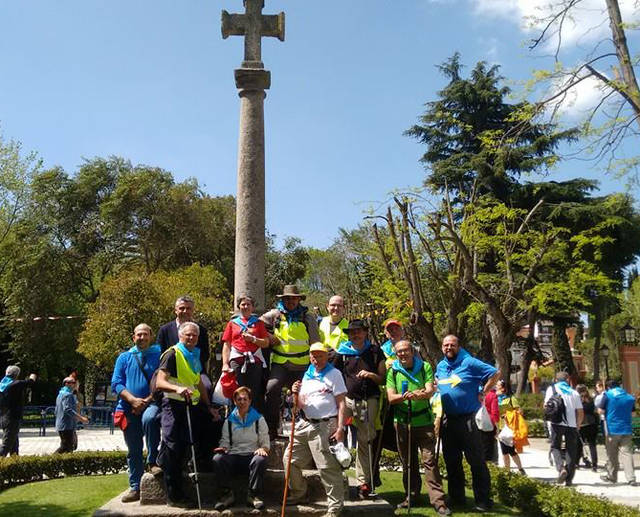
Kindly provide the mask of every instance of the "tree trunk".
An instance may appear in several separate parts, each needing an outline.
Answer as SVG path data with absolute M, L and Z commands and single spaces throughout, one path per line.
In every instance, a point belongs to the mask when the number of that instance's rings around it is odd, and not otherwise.
M 442 355 L 440 343 L 436 335 L 432 324 L 425 319 L 424 315 L 414 312 L 411 316 L 411 325 L 413 329 L 418 336 L 422 349 L 431 363 L 433 365 L 437 364 Z
M 515 333 L 511 327 L 498 327 L 493 319 L 488 317 L 488 325 L 491 335 L 493 346 L 493 353 L 496 360 L 496 365 L 500 372 L 502 378 L 510 385 L 511 359 L 511 355 L 510 348 L 515 337 Z
M 525 341 L 526 349 L 522 363 L 520 375 L 516 391 L 517 396 L 518 395 L 525 392 L 528 381 L 528 374 L 531 363 L 534 359 L 540 359 L 538 351 L 536 349 L 536 344 L 534 334 L 534 329 L 537 317 L 537 313 L 533 310 L 530 310 L 527 315 L 527 323 L 529 330 L 529 334 Z
M 486 312 L 481 316 L 481 343 L 479 355 L 480 359 L 486 362 L 493 363 L 495 359 L 493 352 L 493 343 L 491 334 L 488 323 L 488 318 Z
M 616 89 L 628 102 L 635 113 L 636 118 L 640 117 L 640 89 L 635 74 L 632 58 L 628 46 L 618 0 L 606 0 L 606 2 L 613 42 L 616 52 L 624 86 L 619 85 Z M 640 124 L 640 118 L 636 121 Z
M 568 373 L 573 380 L 577 380 L 577 371 L 574 364 L 568 339 L 566 333 L 566 329 L 569 324 L 573 322 L 573 319 L 562 317 L 554 317 L 552 319 L 554 326 L 553 345 L 557 362 L 556 367 L 556 371 L 564 371 Z
M 601 344 L 602 328 L 603 312 L 601 304 L 597 300 L 594 306 L 594 311 L 590 331 L 594 338 L 594 344 L 592 360 L 593 362 L 593 376 L 594 382 L 600 378 L 600 356 Z

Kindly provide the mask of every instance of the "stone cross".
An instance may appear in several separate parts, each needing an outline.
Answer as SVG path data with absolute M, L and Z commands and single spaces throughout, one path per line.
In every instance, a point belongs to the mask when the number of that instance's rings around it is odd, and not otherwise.
M 244 0 L 245 14 L 231 14 L 223 10 L 221 27 L 224 40 L 231 35 L 245 36 L 244 59 L 240 68 L 234 71 L 236 85 L 241 100 L 238 157 L 236 207 L 236 232 L 234 278 L 234 308 L 240 295 L 248 295 L 254 297 L 256 309 L 265 309 L 264 279 L 265 275 L 265 155 L 264 132 L 264 106 L 265 90 L 270 87 L 270 72 L 264 69 L 261 54 L 261 37 L 277 37 L 284 42 L 284 12 L 277 15 L 263 15 L 264 0 Z
M 261 37 L 278 37 L 279 41 L 284 41 L 284 33 L 285 21 L 283 11 L 277 15 L 263 15 L 264 0 L 244 0 L 245 14 L 230 14 L 226 11 L 222 10 L 222 34 L 224 39 L 231 35 L 238 35 L 245 36 L 244 59 L 242 66 L 246 68 L 264 68 L 261 59 Z

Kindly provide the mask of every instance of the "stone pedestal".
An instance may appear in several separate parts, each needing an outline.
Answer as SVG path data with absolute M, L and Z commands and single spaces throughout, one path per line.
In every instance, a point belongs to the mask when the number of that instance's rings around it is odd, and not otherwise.
M 148 474 L 144 475 L 141 484 L 141 502 L 121 503 L 122 494 L 105 504 L 94 513 L 94 517 L 134 517 L 151 516 L 174 517 L 197 515 L 201 517 L 239 516 L 250 515 L 265 515 L 276 516 L 280 515 L 284 481 L 284 471 L 268 469 L 265 478 L 265 500 L 267 507 L 262 511 L 246 507 L 246 493 L 240 485 L 246 488 L 246 478 L 233 483 L 236 500 L 235 506 L 222 512 L 213 510 L 217 492 L 215 476 L 209 473 L 199 474 L 201 496 L 203 505 L 203 510 L 193 509 L 171 508 L 165 505 L 166 497 L 162 476 L 157 478 Z M 326 496 L 317 471 L 302 471 L 309 487 L 310 504 L 287 507 L 286 516 L 323 515 L 326 511 Z M 350 500 L 346 499 L 344 510 L 344 515 L 362 515 L 366 513 L 369 517 L 393 516 L 394 508 L 382 499 L 368 501 Z M 196 501 L 195 489 L 193 483 L 186 482 L 189 486 L 185 488 L 192 500 Z M 355 479 L 350 479 L 351 488 L 355 488 Z M 350 491 L 345 491 L 346 496 Z

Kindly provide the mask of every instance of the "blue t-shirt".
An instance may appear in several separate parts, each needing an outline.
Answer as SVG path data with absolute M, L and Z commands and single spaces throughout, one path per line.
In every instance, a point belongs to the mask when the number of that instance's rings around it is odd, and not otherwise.
M 633 396 L 629 394 L 621 387 L 617 387 L 610 390 L 606 391 L 600 401 L 599 407 L 606 410 L 605 415 L 608 433 L 612 435 L 632 435 L 632 414 L 635 404 L 635 400 Z
M 438 382 L 438 391 L 440 392 L 444 413 L 450 415 L 457 415 L 475 412 L 480 408 L 481 404 L 478 398 L 479 391 L 487 381 L 491 377 L 497 372 L 496 368 L 473 357 L 465 349 L 460 348 L 458 354 L 454 360 L 450 360 L 446 357 L 438 363 L 436 370 L 436 378 Z
M 130 349 L 120 354 L 116 361 L 111 381 L 111 389 L 113 393 L 120 395 L 121 391 L 125 389 L 137 398 L 146 398 L 150 393 L 149 381 L 159 366 L 161 353 L 160 346 L 156 344 L 151 346 L 142 352 L 137 351 L 137 348 Z M 128 411 L 130 408 L 130 404 L 119 397 L 116 410 Z M 139 365 L 143 365 L 144 374 Z M 136 359 L 136 355 L 140 362 Z

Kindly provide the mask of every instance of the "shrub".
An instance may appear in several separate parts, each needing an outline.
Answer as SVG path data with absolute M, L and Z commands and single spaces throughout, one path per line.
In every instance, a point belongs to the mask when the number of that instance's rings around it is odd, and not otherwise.
M 525 517 L 625 517 L 639 516 L 636 509 L 613 503 L 604 498 L 583 494 L 573 489 L 554 486 L 523 476 L 509 472 L 504 469 L 489 465 L 492 481 L 492 492 L 506 506 L 518 508 Z M 470 475 L 466 480 L 470 483 Z
M 119 473 L 127 468 L 125 451 L 92 451 L 90 452 L 79 452 L 64 454 L 57 454 L 42 456 L 16 456 L 5 458 L 0 458 L 0 490 L 11 486 L 45 479 L 49 479 L 64 476 Z

